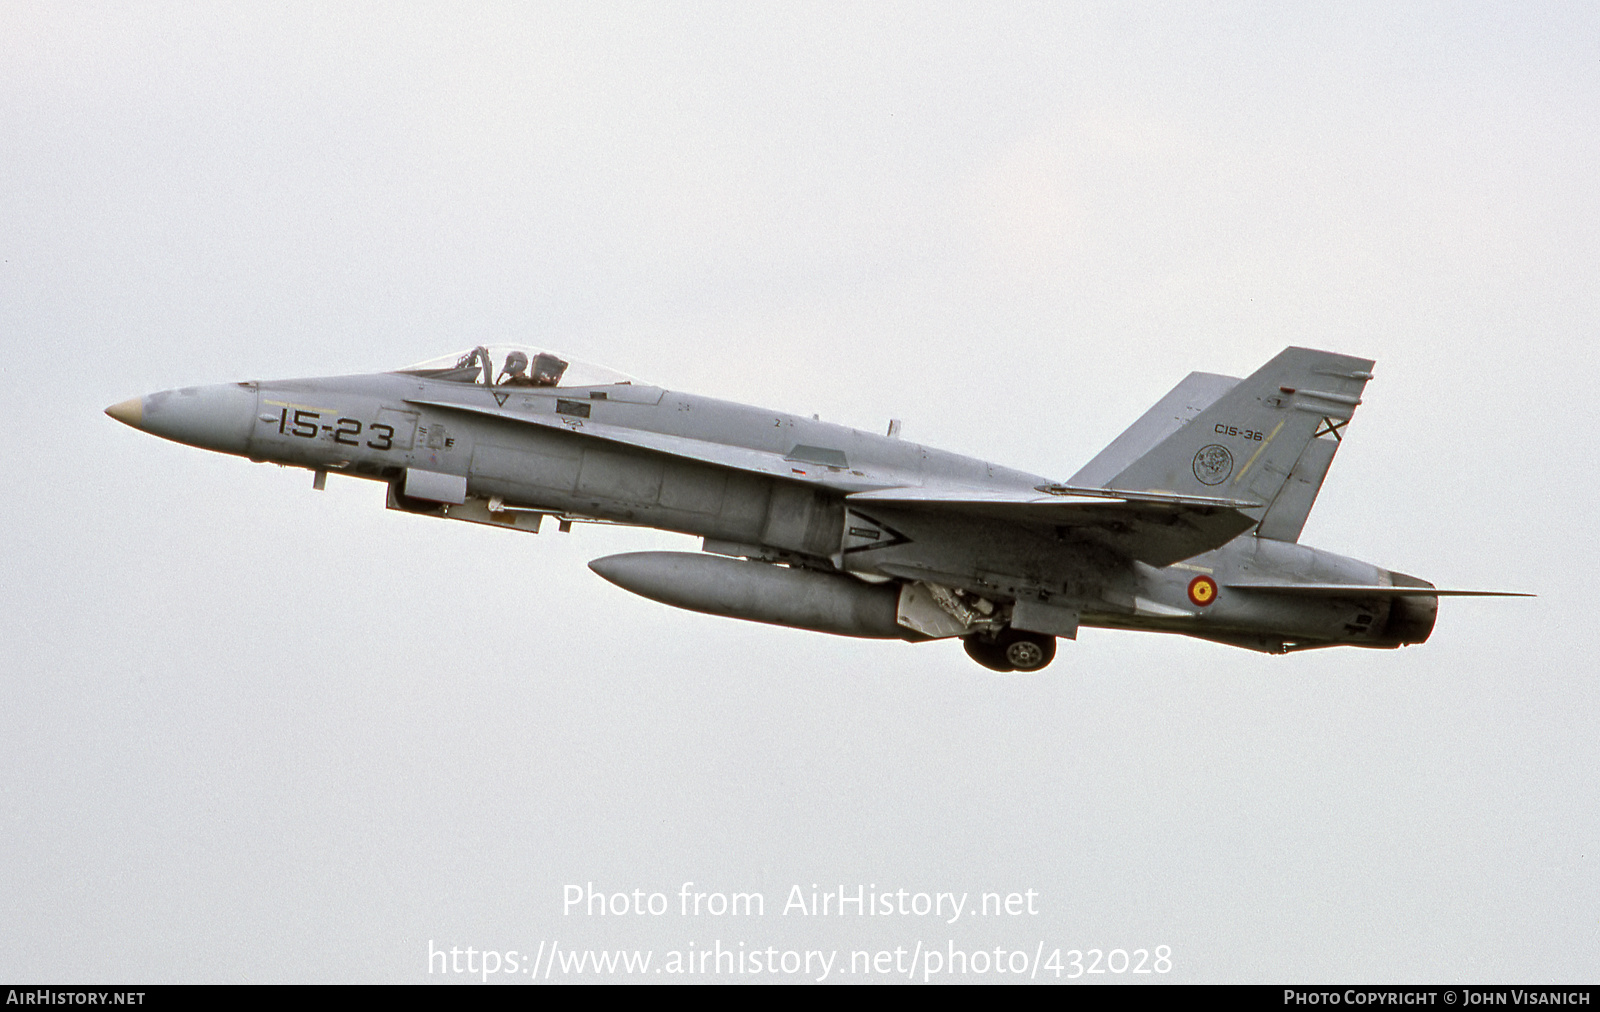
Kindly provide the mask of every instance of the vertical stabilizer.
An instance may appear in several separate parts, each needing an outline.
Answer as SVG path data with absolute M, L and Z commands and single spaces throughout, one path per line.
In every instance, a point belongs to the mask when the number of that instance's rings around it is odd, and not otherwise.
M 1198 372 L 1192 372 L 1067 481 L 1068 486 L 1109 487 L 1112 478 L 1219 399 L 1239 382 L 1237 378 Z
M 1252 499 L 1264 504 L 1263 521 L 1272 520 L 1273 537 L 1288 541 L 1297 537 L 1332 459 L 1332 453 L 1371 376 L 1372 361 L 1334 353 L 1289 347 L 1113 477 L 1107 484 L 1119 489 Z M 1313 443 L 1326 439 L 1333 444 L 1307 453 Z M 1280 512 L 1275 513 L 1280 495 L 1286 493 Z
M 1344 422 L 1330 417 L 1325 419 L 1295 465 L 1279 493 L 1263 516 L 1257 530 L 1257 536 L 1287 542 L 1296 542 L 1302 531 L 1336 452 L 1342 442 Z

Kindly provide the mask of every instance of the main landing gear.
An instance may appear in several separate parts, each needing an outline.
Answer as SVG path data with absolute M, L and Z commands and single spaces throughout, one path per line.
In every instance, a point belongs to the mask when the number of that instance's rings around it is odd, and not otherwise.
M 985 668 L 1001 672 L 1032 672 L 1042 669 L 1052 661 L 1056 652 L 1056 637 L 1046 634 L 1020 631 L 1007 627 L 996 633 L 976 633 L 962 638 L 964 647 L 970 657 Z

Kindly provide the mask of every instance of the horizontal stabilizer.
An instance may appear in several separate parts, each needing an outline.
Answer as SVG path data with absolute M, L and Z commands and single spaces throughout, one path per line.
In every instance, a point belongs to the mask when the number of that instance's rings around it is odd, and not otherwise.
M 1536 597 L 1534 594 L 1520 592 L 1444 589 L 1426 586 L 1355 585 L 1351 584 L 1295 584 L 1231 583 L 1224 586 L 1231 590 L 1298 596 L 1319 597 L 1358 596 L 1364 597 L 1447 596 L 1473 596 Z

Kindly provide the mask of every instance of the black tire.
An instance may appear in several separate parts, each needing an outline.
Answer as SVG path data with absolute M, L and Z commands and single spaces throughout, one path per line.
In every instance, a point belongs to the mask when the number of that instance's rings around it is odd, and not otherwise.
M 990 670 L 1000 672 L 1010 672 L 1017 670 L 1006 659 L 1002 646 L 994 639 L 980 633 L 963 637 L 963 646 L 968 655 L 980 665 Z

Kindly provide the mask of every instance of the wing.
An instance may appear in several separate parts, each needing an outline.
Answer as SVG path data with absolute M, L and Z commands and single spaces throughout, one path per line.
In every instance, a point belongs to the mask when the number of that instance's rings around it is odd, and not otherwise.
M 1048 528 L 1100 542 L 1123 554 L 1155 566 L 1165 566 L 1221 546 L 1248 530 L 1256 521 L 1241 511 L 1262 505 L 1250 500 L 1054 485 L 1026 491 L 950 488 L 897 488 L 854 493 L 845 497 L 848 503 L 877 504 L 986 517 L 1011 523 Z
M 1249 499 L 1061 485 L 1014 489 L 948 486 L 882 487 L 884 475 L 871 468 L 860 474 L 817 460 L 575 418 L 559 414 L 538 415 L 482 404 L 409 398 L 409 403 L 501 419 L 631 446 L 711 464 L 822 486 L 846 494 L 847 501 L 961 513 L 1068 532 L 1103 543 L 1124 555 L 1162 567 L 1227 543 L 1256 522 L 1239 510 L 1260 508 L 1263 503 Z

